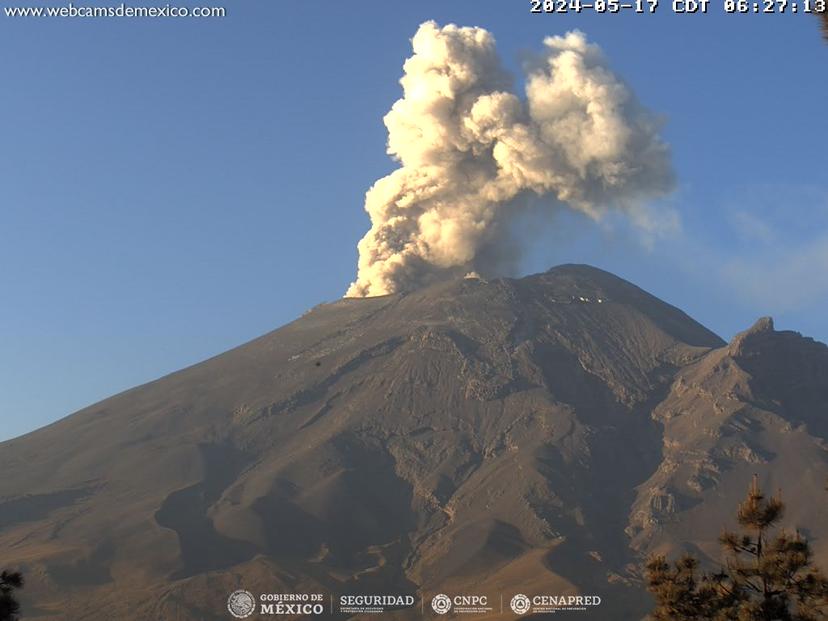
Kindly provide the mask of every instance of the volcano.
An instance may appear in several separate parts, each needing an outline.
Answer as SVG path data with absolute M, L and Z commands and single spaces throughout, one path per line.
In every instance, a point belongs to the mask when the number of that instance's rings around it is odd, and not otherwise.
M 24 619 L 139 619 L 190 621 L 228 619 L 229 593 L 324 593 L 325 615 L 342 594 L 415 594 L 416 607 L 387 613 L 388 618 L 413 619 L 438 616 L 429 607 L 435 594 L 485 594 L 493 608 L 486 618 L 515 619 L 507 603 L 515 593 L 600 596 L 600 605 L 563 615 L 583 619 L 641 619 L 652 604 L 642 586 L 641 565 L 648 554 L 688 551 L 714 564 L 719 557 L 717 538 L 723 526 L 733 526 L 735 509 L 755 472 L 768 490 L 781 487 L 788 510 L 783 524 L 806 533 L 821 567 L 828 566 L 828 347 L 794 332 L 777 331 L 767 317 L 727 343 L 682 312 L 616 276 L 588 266 L 567 265 L 521 279 L 446 281 L 411 293 L 323 303 L 288 325 L 219 356 L 95 404 L 45 428 L 0 444 L 0 566 L 22 569 L 28 581 L 23 596 Z

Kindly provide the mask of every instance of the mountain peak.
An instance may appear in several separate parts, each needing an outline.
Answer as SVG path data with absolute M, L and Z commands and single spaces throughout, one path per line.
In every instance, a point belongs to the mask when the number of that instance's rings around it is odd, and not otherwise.
M 739 333 L 734 337 L 729 345 L 731 355 L 738 357 L 744 355 L 751 350 L 757 347 L 775 333 L 773 318 L 766 316 L 758 319 L 751 327 L 744 331 Z
M 351 593 L 439 592 L 448 581 L 485 592 L 532 589 L 601 594 L 609 604 L 597 619 L 641 618 L 646 601 L 636 589 L 629 533 L 644 547 L 667 521 L 683 519 L 692 527 L 694 506 L 703 513 L 720 496 L 707 488 L 740 486 L 743 471 L 777 455 L 808 455 L 809 436 L 781 449 L 776 436 L 736 442 L 743 402 L 728 406 L 742 394 L 756 394 L 790 420 L 804 422 L 817 434 L 828 393 L 828 349 L 773 330 L 770 320 L 759 321 L 739 342 L 770 339 L 753 357 L 727 360 L 727 344 L 683 312 L 615 275 L 587 265 L 561 265 L 540 274 L 514 279 L 443 281 L 405 294 L 345 299 L 316 307 L 292 323 L 216 357 L 94 405 L 48 427 L 0 445 L 0 542 L 30 578 L 25 594 L 42 609 L 63 609 L 70 619 L 141 618 L 213 619 L 231 591 Z M 763 378 L 763 391 L 733 389 L 751 379 Z M 694 530 L 682 527 L 676 541 Z
M 772 317 L 766 316 L 758 319 L 751 327 L 737 335 L 734 340 L 739 339 L 743 340 L 752 336 L 767 333 L 771 333 L 775 331 L 774 322 Z

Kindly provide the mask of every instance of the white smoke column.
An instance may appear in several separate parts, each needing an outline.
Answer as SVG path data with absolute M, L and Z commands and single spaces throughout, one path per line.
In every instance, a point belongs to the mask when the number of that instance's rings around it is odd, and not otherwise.
M 616 208 L 634 212 L 647 200 L 667 192 L 673 184 L 668 150 L 658 135 L 658 124 L 652 114 L 641 107 L 627 87 L 608 69 L 600 49 L 578 31 L 545 39 L 545 54 L 527 76 L 525 101 L 511 92 L 511 78 L 502 68 L 492 35 L 484 29 L 422 23 L 412 41 L 414 54 L 404 63 L 403 98 L 396 102 L 384 120 L 389 132 L 388 151 L 402 165 L 367 191 L 365 207 L 373 226 L 359 243 L 358 276 L 345 295 L 363 297 L 409 290 L 444 276 L 476 271 L 485 276 L 507 242 L 509 224 L 530 194 L 546 198 L 550 211 L 563 204 L 597 218 L 607 209 Z

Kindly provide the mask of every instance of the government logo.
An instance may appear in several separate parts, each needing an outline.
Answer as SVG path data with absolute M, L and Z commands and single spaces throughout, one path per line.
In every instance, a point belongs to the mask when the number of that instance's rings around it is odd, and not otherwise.
M 525 614 L 530 610 L 531 606 L 530 599 L 526 595 L 522 594 L 517 594 L 512 598 L 510 602 L 510 606 L 513 612 L 520 615 Z
M 228 598 L 227 606 L 228 610 L 233 617 L 240 619 L 246 618 L 253 614 L 256 608 L 256 601 L 253 595 L 249 592 L 245 590 L 235 590 Z
M 376 614 L 381 614 L 401 609 L 412 608 L 415 603 L 415 595 L 342 595 L 339 599 L 339 612 L 345 614 L 353 615 Z
M 447 595 L 443 594 L 437 594 L 433 599 L 431 605 L 434 611 L 438 614 L 445 614 L 450 611 L 452 604 L 451 599 Z

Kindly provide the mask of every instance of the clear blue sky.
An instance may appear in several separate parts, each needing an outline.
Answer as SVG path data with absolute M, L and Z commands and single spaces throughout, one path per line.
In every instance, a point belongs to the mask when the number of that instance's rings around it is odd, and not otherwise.
M 566 215 L 529 243 L 522 271 L 529 274 L 562 262 L 587 262 L 613 271 L 678 306 L 726 338 L 770 313 L 780 326 L 828 341 L 828 177 L 825 164 L 828 129 L 828 46 L 820 38 L 816 18 L 803 15 L 724 15 L 715 1 L 708 15 L 674 15 L 664 3 L 655 15 L 529 15 L 529 1 L 505 0 L 294 2 L 267 0 L 228 0 L 225 20 L 10 19 L 0 15 L 0 56 L 3 60 L 0 154 L 0 440 L 27 432 L 112 394 L 199 361 L 288 322 L 313 305 L 339 297 L 355 275 L 356 243 L 369 226 L 362 206 L 365 189 L 395 166 L 385 154 L 384 114 L 401 92 L 397 81 L 417 25 L 427 19 L 489 28 L 507 65 L 516 70 L 527 52 L 539 50 L 544 36 L 578 28 L 603 47 L 614 69 L 630 84 L 644 104 L 664 116 L 678 179 L 677 191 L 667 202 L 680 218 L 681 227 L 646 240 L 622 224 L 600 228 Z

